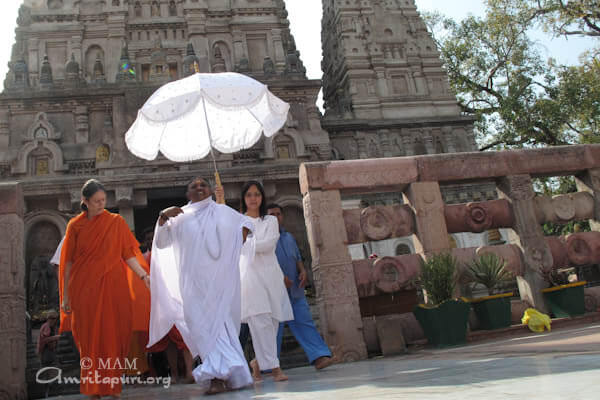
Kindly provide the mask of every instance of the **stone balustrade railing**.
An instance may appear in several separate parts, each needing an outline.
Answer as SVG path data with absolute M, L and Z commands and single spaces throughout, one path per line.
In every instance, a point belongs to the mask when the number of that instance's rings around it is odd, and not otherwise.
M 306 163 L 300 167 L 300 185 L 304 200 L 305 219 L 313 260 L 313 272 L 324 334 L 338 361 L 366 358 L 359 298 L 385 293 L 392 294 L 408 288 L 419 273 L 420 259 L 439 252 L 452 252 L 463 265 L 484 252 L 493 252 L 503 258 L 517 278 L 521 298 L 539 309 L 546 309 L 540 290 L 547 286 L 540 271 L 570 265 L 583 265 L 600 262 L 600 194 L 600 145 L 581 145 L 529 150 L 471 153 L 458 153 L 395 158 Z M 417 254 L 371 260 L 352 261 L 346 245 L 412 235 Z M 500 198 L 493 201 L 448 205 L 443 202 L 439 185 L 495 181 Z M 471 232 L 477 233 L 495 228 L 510 228 L 510 244 L 477 248 L 451 249 L 448 233 Z M 405 204 L 349 210 L 342 210 L 342 195 L 377 193 L 382 192 L 402 192 Z M 534 195 L 532 178 L 571 175 L 576 177 L 578 192 L 551 197 Z M 541 226 L 545 222 L 563 223 L 589 219 L 593 232 L 578 233 L 564 237 L 544 237 Z

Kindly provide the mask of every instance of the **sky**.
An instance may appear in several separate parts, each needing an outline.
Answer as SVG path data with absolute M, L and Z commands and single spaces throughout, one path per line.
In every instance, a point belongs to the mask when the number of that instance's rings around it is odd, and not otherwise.
M 321 0 L 286 0 L 286 6 L 289 14 L 290 26 L 307 71 L 308 78 L 320 79 L 322 74 L 320 67 L 321 55 L 321 17 L 322 9 Z M 552 56 L 562 63 L 571 64 L 577 63 L 578 57 L 585 49 L 591 48 L 591 39 L 573 38 L 566 39 L 562 38 L 550 40 L 548 36 L 539 31 L 532 32 L 533 37 L 540 41 L 543 47 L 541 52 L 547 57 Z M 0 83 L 4 80 L 7 70 L 7 64 L 10 58 L 11 48 L 14 42 L 14 32 L 19 7 L 23 0 L 1 0 L 3 9 L 0 15 L 0 35 L 3 39 L 0 48 Z M 484 0 L 416 0 L 417 7 L 420 12 L 437 10 L 443 14 L 459 20 L 470 14 L 482 16 L 484 12 Z

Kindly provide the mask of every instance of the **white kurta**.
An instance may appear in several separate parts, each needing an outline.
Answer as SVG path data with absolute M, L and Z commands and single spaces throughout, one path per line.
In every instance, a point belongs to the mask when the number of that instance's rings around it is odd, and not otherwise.
M 248 322 L 248 318 L 260 314 L 271 314 L 272 318 L 281 322 L 293 320 L 293 313 L 284 282 L 284 277 L 275 254 L 276 245 L 279 238 L 279 228 L 277 218 L 273 216 L 268 215 L 263 218 L 250 218 L 254 224 L 253 234 L 247 240 L 243 247 L 240 259 L 242 322 Z
M 203 363 L 192 372 L 197 382 L 207 386 L 213 377 L 226 380 L 231 388 L 239 388 L 251 384 L 252 380 L 238 339 L 240 324 L 240 288 L 239 259 L 243 241 L 242 228 L 246 227 L 253 231 L 252 221 L 227 206 L 217 204 L 209 198 L 200 202 L 192 203 L 182 207 L 184 213 L 168 220 L 162 227 L 156 226 L 151 259 L 151 310 L 148 348 L 162 339 L 175 324 L 193 356 L 200 355 Z

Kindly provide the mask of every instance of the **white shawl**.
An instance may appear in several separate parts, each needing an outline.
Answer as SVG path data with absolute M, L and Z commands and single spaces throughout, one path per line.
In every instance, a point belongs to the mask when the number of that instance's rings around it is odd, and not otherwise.
M 242 228 L 254 229 L 251 220 L 225 205 L 218 205 L 211 198 L 182 207 L 184 213 L 170 219 L 161 227 L 156 225 L 151 258 L 151 310 L 148 348 L 162 339 L 175 324 L 193 356 L 199 355 L 204 359 L 214 349 L 217 338 L 224 326 L 225 317 L 230 316 L 238 330 L 240 326 L 240 284 L 239 259 L 243 241 Z

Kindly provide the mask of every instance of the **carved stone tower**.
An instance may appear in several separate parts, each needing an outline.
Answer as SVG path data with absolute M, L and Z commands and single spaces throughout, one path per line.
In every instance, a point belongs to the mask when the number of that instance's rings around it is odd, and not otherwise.
M 412 0 L 377 0 L 345 1 L 323 0 L 322 38 L 323 54 L 322 68 L 324 72 L 323 89 L 326 113 L 321 126 L 329 132 L 334 158 L 346 159 L 384 157 L 474 150 L 473 118 L 462 116 L 454 94 L 450 91 L 447 75 L 443 68 L 439 53 Z

